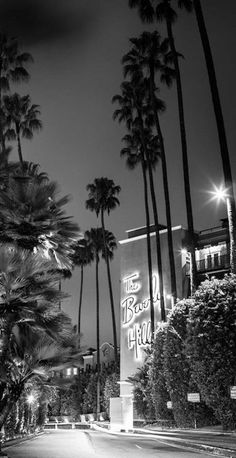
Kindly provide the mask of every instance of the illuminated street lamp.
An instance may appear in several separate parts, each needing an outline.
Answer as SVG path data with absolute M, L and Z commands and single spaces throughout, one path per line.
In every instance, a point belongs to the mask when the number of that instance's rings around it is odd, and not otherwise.
M 236 220 L 236 216 L 234 212 L 235 205 L 232 205 L 232 199 L 229 194 L 228 189 L 225 188 L 221 185 L 219 188 L 215 186 L 214 187 L 214 191 L 209 192 L 213 195 L 213 199 L 217 199 L 218 202 L 222 201 L 226 202 L 227 210 L 227 215 L 229 228 L 230 250 L 230 263 L 231 271 L 232 273 L 236 273 L 236 226 L 235 224 Z

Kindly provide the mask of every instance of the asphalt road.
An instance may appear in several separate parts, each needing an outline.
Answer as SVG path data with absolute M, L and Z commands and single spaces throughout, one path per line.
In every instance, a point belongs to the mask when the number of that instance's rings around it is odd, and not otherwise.
M 187 431 L 173 431 L 175 430 L 163 431 L 158 430 L 154 432 L 159 438 L 164 440 L 168 438 L 174 440 L 174 439 L 187 441 L 204 445 L 210 445 L 216 447 L 225 448 L 229 448 L 236 451 L 236 434 L 227 434 L 222 431 L 214 432 L 208 432 L 203 430 Z
M 168 439 L 161 439 L 146 437 L 140 437 L 129 435 L 112 435 L 98 431 L 87 431 L 75 430 L 65 431 L 53 431 L 47 432 L 43 435 L 7 448 L 7 453 L 10 458 L 107 458 L 196 458 L 206 458 L 210 455 L 190 451 L 183 448 L 181 446 L 177 447 L 167 443 Z

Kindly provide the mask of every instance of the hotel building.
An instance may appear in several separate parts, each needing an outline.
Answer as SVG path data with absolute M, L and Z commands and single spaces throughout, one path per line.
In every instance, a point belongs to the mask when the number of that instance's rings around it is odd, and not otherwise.
M 133 375 L 142 364 L 145 356 L 144 350 L 150 343 L 150 307 L 148 279 L 146 228 L 142 227 L 138 229 L 127 230 L 127 239 L 120 241 L 121 253 L 121 291 L 120 314 L 121 319 L 120 352 L 120 392 L 121 404 L 120 413 L 124 429 L 130 429 L 133 423 L 132 412 L 132 385 L 127 378 Z M 222 225 L 201 231 L 196 233 L 196 246 L 195 250 L 196 256 L 197 278 L 198 284 L 209 276 L 223 277 L 229 270 L 229 236 L 227 220 L 221 220 Z M 188 231 L 181 226 L 172 227 L 173 244 L 177 287 L 177 299 L 188 298 L 190 291 L 190 256 L 187 250 L 188 242 Z M 171 295 L 170 276 L 167 230 L 164 226 L 160 226 L 160 237 L 164 288 L 165 306 L 167 314 L 173 305 L 173 299 Z M 151 226 L 151 244 L 153 268 L 153 295 L 156 323 L 160 322 L 159 284 L 156 257 L 156 246 L 154 226 Z

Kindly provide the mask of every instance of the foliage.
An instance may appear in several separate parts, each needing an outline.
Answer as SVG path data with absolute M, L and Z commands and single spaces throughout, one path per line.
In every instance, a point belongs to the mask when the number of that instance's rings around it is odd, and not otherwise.
M 14 38 L 9 37 L 5 34 L 1 33 L 0 36 L 0 58 L 2 63 L 1 67 L 0 82 L 0 87 L 2 91 L 6 92 L 10 90 L 10 82 L 28 81 L 29 77 L 29 74 L 25 67 L 29 63 L 33 61 L 32 57 L 28 52 L 20 53 L 19 46 L 17 40 Z
M 92 211 L 96 211 L 97 217 L 101 213 L 106 212 L 109 214 L 111 210 L 115 209 L 118 204 L 119 206 L 119 201 L 117 197 L 121 190 L 120 186 L 114 184 L 113 180 L 103 177 L 101 178 L 95 178 L 93 183 L 87 185 L 87 189 L 89 193 L 89 197 L 86 201 L 86 208 Z
M 157 331 L 154 342 L 151 349 L 150 362 L 148 374 L 150 378 L 151 394 L 155 411 L 155 418 L 159 420 L 160 419 L 168 420 L 173 418 L 172 413 L 167 407 L 167 401 L 169 401 L 169 394 L 167 390 L 165 373 L 164 349 L 166 337 L 166 326 L 162 324 Z
M 78 226 L 72 221 L 70 217 L 66 217 L 64 207 L 69 201 L 68 195 L 58 199 L 58 187 L 56 183 L 48 180 L 39 180 L 37 173 L 29 176 L 10 176 L 7 188 L 0 193 L 0 241 L 3 243 L 9 243 L 14 244 L 21 248 L 27 249 L 32 251 L 37 249 L 40 250 L 51 259 L 51 263 L 61 268 L 71 268 L 72 264 L 71 255 L 73 251 L 71 246 L 78 234 Z
M 119 200 L 117 196 L 121 190 L 120 186 L 114 184 L 113 180 L 104 177 L 100 178 L 95 178 L 93 183 L 87 185 L 87 188 L 89 195 L 86 201 L 86 208 L 92 211 L 95 211 L 97 216 L 101 215 L 101 221 L 103 241 L 103 246 L 104 258 L 106 263 L 110 301 L 112 321 L 113 335 L 114 347 L 115 361 L 118 368 L 118 354 L 117 337 L 116 322 L 114 301 L 111 275 L 110 268 L 110 260 L 113 259 L 113 252 L 116 247 L 116 243 L 114 235 L 105 229 L 104 215 L 105 211 L 109 214 L 111 210 L 115 209 L 118 204 L 119 206 Z M 108 247 L 107 236 L 110 237 L 110 242 Z M 113 248 L 111 244 L 112 240 L 113 238 Z
M 151 360 L 151 352 L 147 349 L 147 354 L 145 358 L 143 366 L 137 370 L 137 371 L 133 376 L 128 379 L 133 383 L 134 387 L 133 393 L 134 397 L 134 407 L 137 413 L 140 417 L 145 419 L 152 420 L 155 418 L 155 409 L 153 401 L 152 393 L 152 389 L 149 376 L 149 372 Z
M 195 385 L 195 389 L 190 389 L 190 381 L 191 375 L 189 363 L 185 353 L 184 348 L 187 330 L 187 320 L 192 300 L 181 300 L 174 308 L 169 317 L 168 324 L 166 330 L 165 355 L 165 374 L 167 386 L 170 396 L 172 402 L 174 418 L 178 427 L 194 427 L 193 406 L 187 400 L 187 393 L 193 391 L 198 391 Z
M 88 239 L 84 238 L 82 238 L 75 242 L 73 246 L 74 253 L 73 251 L 72 257 L 73 265 L 82 267 L 85 266 L 90 265 L 94 258 L 93 252 L 91 251 Z
M 114 372 L 106 377 L 106 379 L 104 389 L 104 404 L 106 413 L 109 417 L 110 399 L 110 398 L 117 397 L 119 397 L 120 393 L 120 388 L 118 382 L 120 379 L 120 375 L 116 372 Z
M 40 113 L 39 106 L 31 103 L 30 95 L 22 96 L 16 93 L 15 93 L 11 95 L 4 96 L 3 101 L 3 107 L 5 119 L 5 123 L 7 127 L 4 135 L 7 140 L 16 140 L 18 145 L 19 160 L 23 166 L 23 161 L 21 143 L 21 137 L 29 139 L 33 139 L 33 132 L 38 131 L 42 128 L 42 122 L 37 118 Z
M 194 305 L 190 310 L 190 314 L 188 326 L 188 337 L 186 350 L 189 358 L 193 376 L 199 387 L 201 394 L 207 405 L 213 409 L 216 417 L 222 424 L 224 428 L 234 428 L 236 421 L 236 410 L 234 402 L 229 395 L 230 385 L 234 384 L 236 369 L 236 341 L 235 337 L 236 315 L 235 299 L 236 295 L 236 275 L 227 275 L 221 280 L 215 279 L 207 280 L 201 284 L 194 296 Z

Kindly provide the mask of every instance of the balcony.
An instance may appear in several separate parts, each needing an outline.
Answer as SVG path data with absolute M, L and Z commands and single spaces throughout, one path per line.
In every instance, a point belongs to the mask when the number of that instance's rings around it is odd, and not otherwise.
M 216 254 L 213 256 L 207 256 L 206 258 L 196 261 L 196 266 L 198 274 L 199 273 L 203 273 L 215 271 L 220 271 L 225 270 L 227 271 L 230 267 L 230 258 L 229 253 L 226 253 L 226 254 L 219 255 L 221 254 Z

